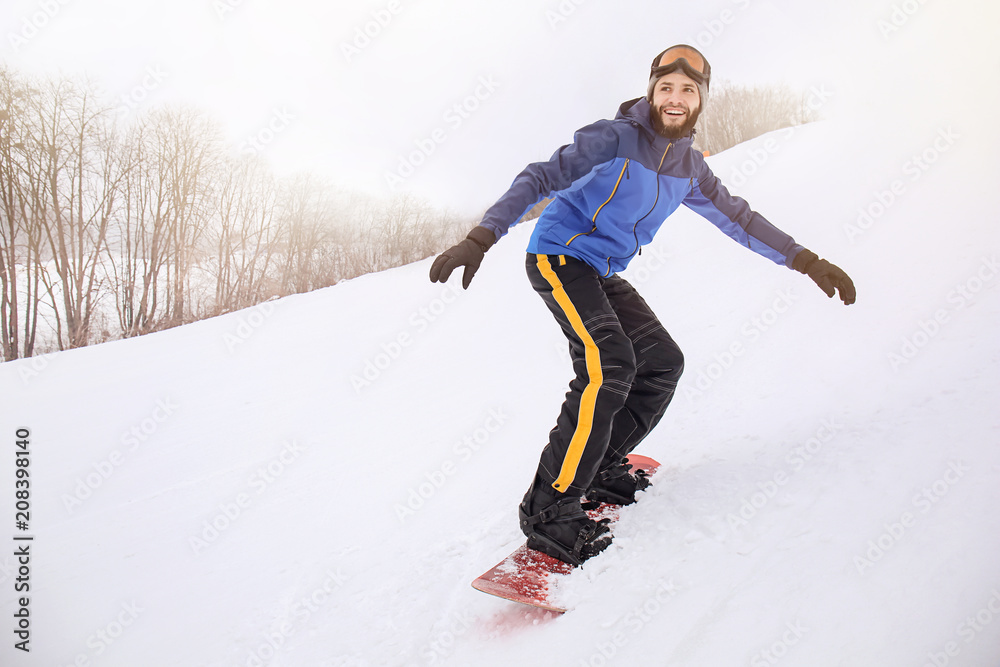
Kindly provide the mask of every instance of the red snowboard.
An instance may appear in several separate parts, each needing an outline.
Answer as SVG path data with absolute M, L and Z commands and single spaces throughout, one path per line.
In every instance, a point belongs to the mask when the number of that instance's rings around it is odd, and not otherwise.
M 549 600 L 550 586 L 558 577 L 569 573 L 575 566 L 530 548 L 524 543 L 508 557 L 472 582 L 472 586 L 480 591 L 513 601 L 560 613 L 567 611 Z M 627 460 L 633 467 L 644 470 L 650 475 L 659 467 L 659 463 L 651 458 L 639 455 L 630 455 Z M 622 506 L 603 504 L 598 509 L 588 512 L 593 519 L 610 518 L 613 525 Z

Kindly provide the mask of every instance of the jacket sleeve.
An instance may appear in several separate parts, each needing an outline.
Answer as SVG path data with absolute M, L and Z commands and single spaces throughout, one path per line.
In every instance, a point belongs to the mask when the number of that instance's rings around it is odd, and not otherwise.
M 740 197 L 732 195 L 710 169 L 702 157 L 697 155 L 700 166 L 697 178 L 693 181 L 691 191 L 682 203 L 707 219 L 731 238 L 753 251 L 777 263 L 790 267 L 795 255 L 804 248 L 795 242 L 793 238 L 773 225 L 760 214 L 752 210 L 747 202 Z
M 595 167 L 612 159 L 617 155 L 619 139 L 613 121 L 603 120 L 580 129 L 575 133 L 573 142 L 558 149 L 548 161 L 529 164 L 514 180 L 508 190 L 485 214 L 480 224 L 494 232 L 498 239 L 506 234 L 513 225 L 538 202 L 554 193 L 565 189 L 577 180 L 587 174 Z

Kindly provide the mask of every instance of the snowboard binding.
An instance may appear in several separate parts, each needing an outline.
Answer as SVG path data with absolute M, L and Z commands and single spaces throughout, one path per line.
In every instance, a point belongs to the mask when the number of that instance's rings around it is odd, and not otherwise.
M 555 501 L 534 515 L 528 515 L 527 502 L 522 502 L 519 508 L 520 527 L 527 537 L 527 546 L 531 548 L 573 565 L 579 565 L 589 558 L 601 552 L 610 545 L 612 538 L 608 519 L 594 520 L 587 516 L 578 497 L 570 497 Z
M 647 471 L 637 467 L 632 473 L 633 466 L 623 460 L 598 473 L 594 479 L 591 486 L 586 493 L 587 500 L 619 505 L 630 505 L 636 501 L 635 494 L 647 488 L 652 484 Z

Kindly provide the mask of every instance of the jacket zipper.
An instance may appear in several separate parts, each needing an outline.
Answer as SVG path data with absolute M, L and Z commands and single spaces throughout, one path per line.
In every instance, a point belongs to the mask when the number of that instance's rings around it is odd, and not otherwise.
M 669 142 L 662 156 L 656 172 L 656 182 L 657 186 L 656 195 L 653 205 L 649 211 L 644 215 L 633 222 L 633 234 L 636 245 L 636 249 L 632 254 L 638 252 L 641 256 L 641 246 L 639 243 L 637 235 L 637 228 L 638 224 L 652 213 L 658 203 L 659 193 L 659 174 L 669 150 L 672 146 L 672 142 Z M 603 275 L 608 276 L 611 272 L 611 261 L 613 258 L 609 257 L 607 261 L 608 265 L 608 271 Z
M 627 158 L 620 173 L 612 192 L 606 201 L 599 206 L 592 218 L 592 229 L 587 232 L 582 232 L 575 235 L 568 240 L 565 245 L 569 245 L 573 240 L 582 235 L 588 235 L 597 230 L 596 220 L 603 207 L 609 203 L 616 193 L 623 177 L 628 178 L 628 166 L 631 158 Z

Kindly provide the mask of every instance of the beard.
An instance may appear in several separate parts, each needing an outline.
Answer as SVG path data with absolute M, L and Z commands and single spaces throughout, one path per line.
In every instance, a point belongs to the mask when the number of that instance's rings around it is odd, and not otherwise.
M 684 122 L 678 125 L 673 123 L 669 126 L 664 124 L 662 117 L 664 107 L 657 109 L 651 108 L 650 115 L 653 126 L 657 133 L 666 138 L 673 140 L 683 138 L 690 135 L 700 115 L 701 110 L 700 105 L 692 114 L 687 108 L 688 116 Z

